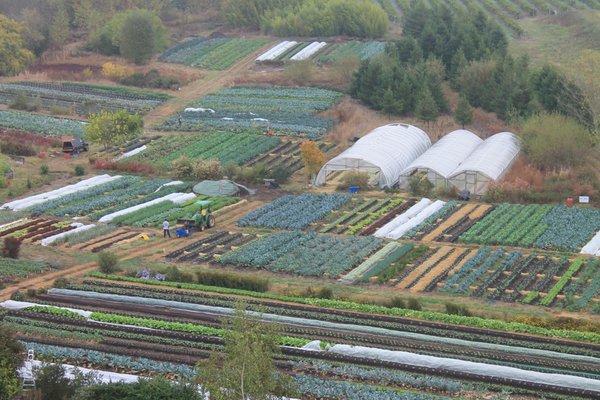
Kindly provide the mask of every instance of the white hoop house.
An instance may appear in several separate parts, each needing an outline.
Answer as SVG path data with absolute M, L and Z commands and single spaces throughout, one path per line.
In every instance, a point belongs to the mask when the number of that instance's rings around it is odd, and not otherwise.
M 406 187 L 409 181 L 410 176 L 416 173 L 424 173 L 430 182 L 436 186 L 446 186 L 449 178 L 455 171 L 480 144 L 484 141 L 473 133 L 466 130 L 456 130 L 444 136 L 402 171 L 400 179 L 400 185 Z
M 375 177 L 380 187 L 392 187 L 397 183 L 401 172 L 413 161 L 427 150 L 431 145 L 431 141 L 425 132 L 414 126 L 396 123 L 376 128 L 357 141 L 354 145 L 329 161 L 323 166 L 316 178 L 315 183 L 318 186 L 325 183 L 329 174 L 336 171 L 355 171 L 366 172 Z
M 489 184 L 502 178 L 516 159 L 520 150 L 520 142 L 517 136 L 509 132 L 502 132 L 492 136 L 487 139 L 472 152 L 467 158 L 450 176 L 450 183 L 460 190 L 467 190 L 474 194 L 483 194 L 488 189 Z

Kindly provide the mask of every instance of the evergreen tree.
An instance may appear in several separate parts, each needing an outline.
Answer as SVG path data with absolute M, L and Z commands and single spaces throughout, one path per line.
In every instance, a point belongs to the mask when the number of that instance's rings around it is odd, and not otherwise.
M 402 103 L 394 97 L 394 94 L 391 88 L 388 88 L 384 93 L 382 100 L 382 111 L 388 115 L 398 115 L 402 113 Z
M 421 120 L 429 123 L 436 120 L 439 115 L 439 110 L 437 105 L 428 87 L 426 85 L 419 93 L 416 103 L 415 110 L 415 116 Z
M 59 3 L 53 17 L 53 20 L 50 26 L 49 30 L 49 34 L 50 44 L 55 47 L 59 47 L 63 45 L 67 40 L 69 35 L 69 20 L 68 16 L 67 11 L 64 5 Z
M 466 124 L 467 125 L 471 123 L 473 119 L 473 110 L 468 101 L 465 95 L 460 95 L 456 110 L 455 109 L 454 117 L 455 121 L 459 124 L 464 128 Z

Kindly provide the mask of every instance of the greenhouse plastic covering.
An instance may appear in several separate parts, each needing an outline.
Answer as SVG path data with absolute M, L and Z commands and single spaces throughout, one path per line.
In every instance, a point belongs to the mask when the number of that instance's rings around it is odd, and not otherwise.
M 441 200 L 437 200 L 428 206 L 416 215 L 401 225 L 392 230 L 386 237 L 396 240 L 400 238 L 407 232 L 413 228 L 418 226 L 422 222 L 430 216 L 441 209 L 441 208 L 447 203 Z
M 237 184 L 231 181 L 227 180 L 204 180 L 193 187 L 193 192 L 200 195 L 213 196 L 232 196 L 238 193 L 240 189 Z
M 466 130 L 456 130 L 444 136 L 402 171 L 402 175 L 409 175 L 418 169 L 428 169 L 433 171 L 445 178 L 449 177 L 483 141 L 483 140 L 473 133 Z
M 84 190 L 121 178 L 121 175 L 111 176 L 106 174 L 92 177 L 81 181 L 75 184 L 65 186 L 61 188 L 51 191 L 27 197 L 23 199 L 17 200 L 3 204 L 0 208 L 5 209 L 11 209 L 14 211 L 19 211 L 38 204 Z
M 501 132 L 488 138 L 474 150 L 456 170 L 451 174 L 450 178 L 454 177 L 462 173 L 471 171 L 480 173 L 492 180 L 497 180 L 503 176 L 517 156 L 520 150 L 520 142 L 517 136 L 509 132 Z
M 303 326 L 325 328 L 349 332 L 357 332 L 371 334 L 378 334 L 413 340 L 420 340 L 438 343 L 447 343 L 453 345 L 493 350 L 499 350 L 517 354 L 536 355 L 561 359 L 571 359 L 597 363 L 598 359 L 593 357 L 574 354 L 559 353 L 548 350 L 534 349 L 505 345 L 459 339 L 383 328 L 345 323 L 332 322 L 320 320 L 249 311 L 248 314 L 266 321 Z M 180 302 L 167 300 L 149 298 L 65 289 L 51 288 L 48 293 L 66 296 L 116 301 L 133 304 L 139 304 L 205 313 L 210 313 L 221 316 L 229 316 L 235 313 L 233 309 L 224 307 Z M 90 313 L 86 311 L 74 309 L 68 309 L 82 315 L 88 313 L 87 319 Z M 21 302 L 13 302 L 9 304 L 13 307 Z M 143 328 L 151 330 L 153 328 Z
M 512 367 L 461 360 L 431 356 L 412 353 L 359 346 L 343 345 L 338 344 L 327 348 L 327 352 L 365 359 L 380 360 L 449 371 L 501 378 L 533 383 L 551 385 L 584 390 L 600 392 L 600 380 L 562 374 L 546 373 L 521 369 Z M 316 341 L 308 344 L 305 349 L 316 351 L 323 351 L 320 347 L 320 343 Z
M 255 61 L 270 61 L 276 59 L 290 49 L 299 43 L 295 41 L 283 41 L 259 56 Z
M 389 222 L 377 230 L 373 235 L 380 238 L 386 238 L 391 231 L 407 222 L 432 203 L 430 199 L 426 198 L 422 198 L 421 200 L 412 206 L 407 210 L 403 213 L 397 216 Z
M 88 230 L 96 226 L 95 224 L 86 225 L 79 223 L 74 223 L 70 225 L 76 228 L 65 232 L 59 233 L 55 235 L 45 238 L 41 240 L 41 246 L 47 246 L 62 238 L 74 235 Z
M 164 201 L 171 201 L 175 204 L 182 204 L 196 197 L 194 193 L 171 193 L 171 194 L 134 206 L 121 210 L 112 213 L 104 216 L 99 219 L 99 223 L 100 222 L 104 223 L 109 222 L 118 217 L 124 215 L 128 214 Z
M 600 231 L 598 231 L 594 237 L 582 248 L 580 253 L 582 254 L 595 255 L 600 255 Z
M 389 124 L 375 129 L 361 138 L 352 146 L 325 164 L 320 171 L 315 181 L 315 185 L 321 185 L 325 183 L 328 174 L 334 171 L 352 170 L 367 171 L 380 170 L 379 186 L 384 187 L 391 187 L 397 183 L 401 172 L 412 162 L 431 146 L 431 141 L 425 132 L 414 126 L 402 124 Z

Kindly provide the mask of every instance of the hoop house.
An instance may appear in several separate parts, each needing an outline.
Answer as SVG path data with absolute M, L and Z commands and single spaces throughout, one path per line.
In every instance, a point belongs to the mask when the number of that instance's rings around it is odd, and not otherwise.
M 484 194 L 491 182 L 497 181 L 503 177 L 517 157 L 520 150 L 520 142 L 517 136 L 509 132 L 501 132 L 490 137 L 477 147 L 457 169 L 450 176 L 450 183 L 460 190 L 467 190 L 474 194 Z
M 323 185 L 331 173 L 337 171 L 355 171 L 366 172 L 375 177 L 380 187 L 393 187 L 398 181 L 401 171 L 431 146 L 431 141 L 425 132 L 414 126 L 396 123 L 376 128 L 360 139 L 351 147 L 329 161 L 323 166 L 316 178 L 315 182 L 317 186 Z
M 413 174 L 420 173 L 424 173 L 430 182 L 436 186 L 447 186 L 449 178 L 453 173 L 483 141 L 483 140 L 473 133 L 467 130 L 456 130 L 444 136 L 402 171 L 399 182 L 402 187 L 407 187 L 410 178 Z

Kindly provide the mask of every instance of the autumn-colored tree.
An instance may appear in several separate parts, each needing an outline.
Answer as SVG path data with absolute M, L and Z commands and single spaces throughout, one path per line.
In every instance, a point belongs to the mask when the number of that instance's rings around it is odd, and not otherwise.
M 301 157 L 309 179 L 317 173 L 321 167 L 325 162 L 325 154 L 321 151 L 316 143 L 312 141 L 305 141 L 300 145 Z
M 25 48 L 25 43 L 23 35 L 24 29 L 21 24 L 0 14 L 0 76 L 16 75 L 28 66 L 34 60 L 34 56 L 29 50 Z

